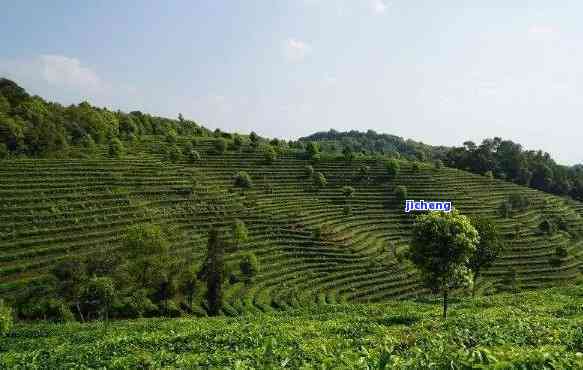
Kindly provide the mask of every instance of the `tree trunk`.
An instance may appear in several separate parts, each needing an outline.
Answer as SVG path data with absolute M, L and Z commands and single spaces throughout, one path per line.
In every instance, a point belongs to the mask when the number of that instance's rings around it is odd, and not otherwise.
M 443 299 L 443 317 L 445 321 L 447 318 L 448 300 L 448 287 L 446 287 L 444 288 Z

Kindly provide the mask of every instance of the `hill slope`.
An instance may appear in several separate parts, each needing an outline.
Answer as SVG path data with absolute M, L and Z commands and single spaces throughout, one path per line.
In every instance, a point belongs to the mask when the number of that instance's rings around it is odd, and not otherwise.
M 495 220 L 509 246 L 508 250 L 484 276 L 479 288 L 486 291 L 505 286 L 501 283 L 514 269 L 519 287 L 541 287 L 578 279 L 583 265 L 583 243 L 577 238 L 583 230 L 583 206 L 531 189 L 449 168 L 420 167 L 417 171 L 411 162 L 402 162 L 400 174 L 393 180 L 389 180 L 381 163 L 374 161 L 323 161 L 313 166 L 328 178 L 328 186 L 315 193 L 305 174 L 305 166 L 310 163 L 289 150 L 272 164 L 266 164 L 262 154 L 247 146 L 221 155 L 213 154 L 213 139 L 200 138 L 195 149 L 203 156 L 196 164 L 182 161 L 171 163 L 153 149 L 166 145 L 159 136 L 145 136 L 127 145 L 129 154 L 123 159 L 107 159 L 103 147 L 100 159 L 17 159 L 0 161 L 0 292 L 10 297 L 24 284 L 44 279 L 49 268 L 66 255 L 85 255 L 109 248 L 119 248 L 125 229 L 136 223 L 162 224 L 168 232 L 173 253 L 202 262 L 205 251 L 207 230 L 211 224 L 226 225 L 235 217 L 242 219 L 249 228 L 251 240 L 241 250 L 227 254 L 227 262 L 237 262 L 243 251 L 254 251 L 259 258 L 263 270 L 251 285 L 236 281 L 227 286 L 225 314 L 235 314 L 337 302 L 373 302 L 415 296 L 424 292 L 413 269 L 387 250 L 391 242 L 398 251 L 407 247 L 413 218 L 404 214 L 393 195 L 394 185 L 407 185 L 409 198 L 452 200 L 461 213 L 487 215 Z M 528 195 L 531 207 L 509 219 L 502 218 L 497 211 L 500 202 L 516 193 Z M 544 236 L 539 230 L 539 224 L 547 218 L 562 218 L 567 230 Z M 247 170 L 256 185 L 251 190 L 241 191 L 233 187 L 233 174 Z M 352 185 L 356 191 L 351 203 L 352 214 L 344 214 L 343 185 Z M 568 255 L 553 262 L 558 245 L 566 248 Z M 313 229 L 323 226 L 324 240 L 313 239 Z M 363 164 L 370 166 L 369 179 L 362 179 L 359 171 Z M 190 141 L 190 137 L 179 137 L 179 144 Z

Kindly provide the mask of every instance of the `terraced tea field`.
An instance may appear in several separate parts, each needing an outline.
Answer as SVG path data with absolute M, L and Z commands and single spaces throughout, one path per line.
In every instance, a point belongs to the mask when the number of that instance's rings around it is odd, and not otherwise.
M 237 262 L 243 251 L 253 251 L 259 258 L 261 271 L 252 284 L 234 283 L 227 286 L 225 313 L 231 315 L 343 302 L 379 302 L 392 298 L 414 297 L 423 292 L 415 270 L 387 248 L 393 242 L 398 253 L 408 245 L 413 217 L 404 213 L 393 193 L 393 186 L 406 185 L 411 199 L 452 200 L 455 207 L 465 214 L 487 215 L 495 220 L 508 246 L 503 256 L 484 275 L 478 290 L 487 293 L 505 285 L 501 283 L 514 270 L 518 287 L 544 287 L 580 279 L 583 266 L 583 206 L 531 189 L 449 168 L 436 169 L 428 166 L 415 169 L 410 162 L 402 162 L 399 176 L 390 181 L 382 164 L 375 161 L 322 161 L 313 165 L 315 170 L 324 174 L 329 184 L 315 192 L 305 174 L 305 167 L 309 162 L 292 153 L 282 154 L 273 164 L 266 164 L 262 155 L 247 148 L 222 155 L 210 154 L 213 142 L 201 139 L 196 149 L 203 157 L 195 165 L 185 161 L 167 162 L 162 155 L 154 154 L 150 148 L 162 145 L 157 137 L 148 137 L 133 145 L 125 159 L 25 159 L 0 162 L 0 294 L 9 296 L 25 283 L 46 278 L 48 268 L 67 255 L 89 255 L 99 250 L 120 248 L 123 232 L 131 225 L 148 222 L 162 225 L 169 235 L 173 254 L 201 261 L 205 252 L 207 232 L 210 225 L 225 225 L 234 216 L 243 220 L 249 229 L 250 240 L 241 250 L 227 254 L 227 262 Z M 497 213 L 499 203 L 514 193 L 526 194 L 531 204 L 527 210 L 507 219 Z M 538 230 L 543 219 L 556 216 L 565 219 L 568 231 L 559 231 L 548 237 Z M 252 189 L 242 191 L 233 186 L 233 176 L 239 171 L 247 171 L 255 183 Z M 350 214 L 345 214 L 345 201 L 340 189 L 346 185 L 355 187 Z M 569 254 L 557 263 L 552 262 L 557 246 L 564 246 Z M 368 179 L 358 175 L 363 163 L 371 167 Z M 315 240 L 312 233 L 317 226 L 322 228 L 326 238 Z M 215 209 L 218 203 L 225 208 Z

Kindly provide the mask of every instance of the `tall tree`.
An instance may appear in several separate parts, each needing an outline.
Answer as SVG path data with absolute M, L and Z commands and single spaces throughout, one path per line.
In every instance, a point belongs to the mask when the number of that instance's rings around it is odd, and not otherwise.
M 460 214 L 455 210 L 449 213 L 441 212 L 433 212 L 419 216 L 414 227 L 412 244 L 409 253 L 409 258 L 419 270 L 426 286 L 435 291 L 440 291 L 443 295 L 443 318 L 447 319 L 448 295 L 450 290 L 462 285 L 471 279 L 471 274 L 467 266 L 470 257 L 474 253 L 479 242 L 479 236 L 477 231 L 471 223 L 469 218 Z

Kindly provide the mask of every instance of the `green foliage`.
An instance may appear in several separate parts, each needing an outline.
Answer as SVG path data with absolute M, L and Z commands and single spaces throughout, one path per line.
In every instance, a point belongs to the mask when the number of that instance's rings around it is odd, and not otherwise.
M 314 174 L 314 170 L 313 166 L 309 165 L 306 165 L 304 168 L 304 173 L 306 177 L 311 179 L 312 178 Z
M 320 189 L 326 186 L 327 184 L 327 180 L 325 176 L 320 172 L 316 172 L 313 177 L 313 183 L 316 189 Z
M 114 283 L 112 279 L 108 277 L 93 277 L 85 284 L 81 297 L 81 301 L 83 302 L 86 311 L 97 313 L 103 318 L 108 319 L 111 306 L 116 295 Z
M 177 162 L 182 158 L 182 154 L 180 150 L 177 145 L 170 145 L 168 148 L 167 152 L 166 159 L 171 162 Z
M 313 160 L 317 158 L 316 156 L 319 155 L 320 151 L 320 148 L 318 143 L 309 141 L 306 147 L 306 154 L 308 159 L 312 159 Z
M 13 323 L 13 316 L 11 308 L 5 304 L 3 300 L 0 299 L 0 336 L 4 336 L 10 333 L 12 329 Z
M 275 149 L 270 145 L 263 145 L 262 148 L 262 153 L 266 163 L 271 164 L 276 160 L 277 156 Z
M 409 257 L 413 263 L 419 270 L 426 286 L 432 289 L 443 292 L 444 302 L 444 318 L 447 318 L 448 291 L 459 286 L 463 286 L 471 275 L 466 267 L 471 257 L 475 252 L 480 239 L 478 232 L 471 223 L 469 218 L 460 214 L 455 209 L 451 212 L 432 212 L 418 216 L 413 232 L 413 237 Z
M 227 142 L 224 138 L 220 137 L 219 137 L 214 140 L 213 145 L 214 150 L 215 154 L 223 154 L 226 152 L 227 146 Z
M 244 222 L 240 219 L 236 219 L 231 226 L 231 230 L 233 239 L 233 243 L 236 249 L 239 249 L 243 244 L 247 242 L 248 238 L 248 230 Z
M 345 146 L 342 152 L 345 161 L 351 161 L 353 160 L 355 156 L 353 151 L 351 147 L 349 146 Z
M 436 160 L 432 163 L 434 163 L 434 168 L 438 170 L 443 168 L 443 161 L 439 160 Z
M 343 196 L 347 199 L 348 199 L 352 198 L 355 192 L 355 191 L 354 187 L 350 186 L 343 186 L 341 190 Z
M 456 312 L 446 321 L 438 320 L 439 307 L 431 302 L 391 301 L 381 304 L 338 304 L 278 313 L 247 315 L 231 318 L 201 318 L 130 320 L 112 323 L 108 334 L 103 336 L 103 324 L 97 323 L 60 325 L 47 323 L 23 323 L 15 327 L 11 336 L 0 337 L 0 346 L 3 350 L 0 360 L 0 368 L 60 368 L 69 363 L 81 368 L 209 368 L 264 369 L 281 368 L 388 369 L 578 369 L 582 367 L 583 332 L 580 323 L 581 288 L 577 287 L 540 290 L 516 295 L 504 294 L 451 303 Z
M 109 156 L 112 158 L 116 158 L 118 159 L 123 157 L 124 155 L 125 150 L 124 146 L 120 140 L 116 138 L 114 138 L 110 141 L 109 146 Z
M 7 148 L 6 144 L 2 143 L 0 143 L 0 160 L 8 158 L 9 154 L 8 148 Z
M 242 274 L 247 281 L 251 281 L 253 277 L 255 277 L 260 271 L 258 259 L 254 253 L 245 253 L 242 257 L 239 264 L 240 270 Z
M 504 246 L 496 226 L 492 220 L 479 217 L 472 217 L 471 222 L 477 231 L 480 238 L 475 251 L 471 256 L 469 260 L 468 267 L 474 272 L 473 281 L 473 288 L 475 288 L 476 282 L 483 269 L 490 267 L 503 250 Z M 475 294 L 475 289 L 472 289 L 472 293 Z
M 179 282 L 179 291 L 183 294 L 186 299 L 187 304 L 189 309 L 192 311 L 193 307 L 193 300 L 196 293 L 199 288 L 199 283 L 197 275 L 198 273 L 194 267 L 190 267 L 183 272 L 180 277 Z
M 234 182 L 236 187 L 237 186 L 244 189 L 249 189 L 253 187 L 253 182 L 249 174 L 245 171 L 241 171 L 236 174 Z
M 394 179 L 398 174 L 400 170 L 400 166 L 397 160 L 392 159 L 385 162 L 385 168 L 390 179 Z

